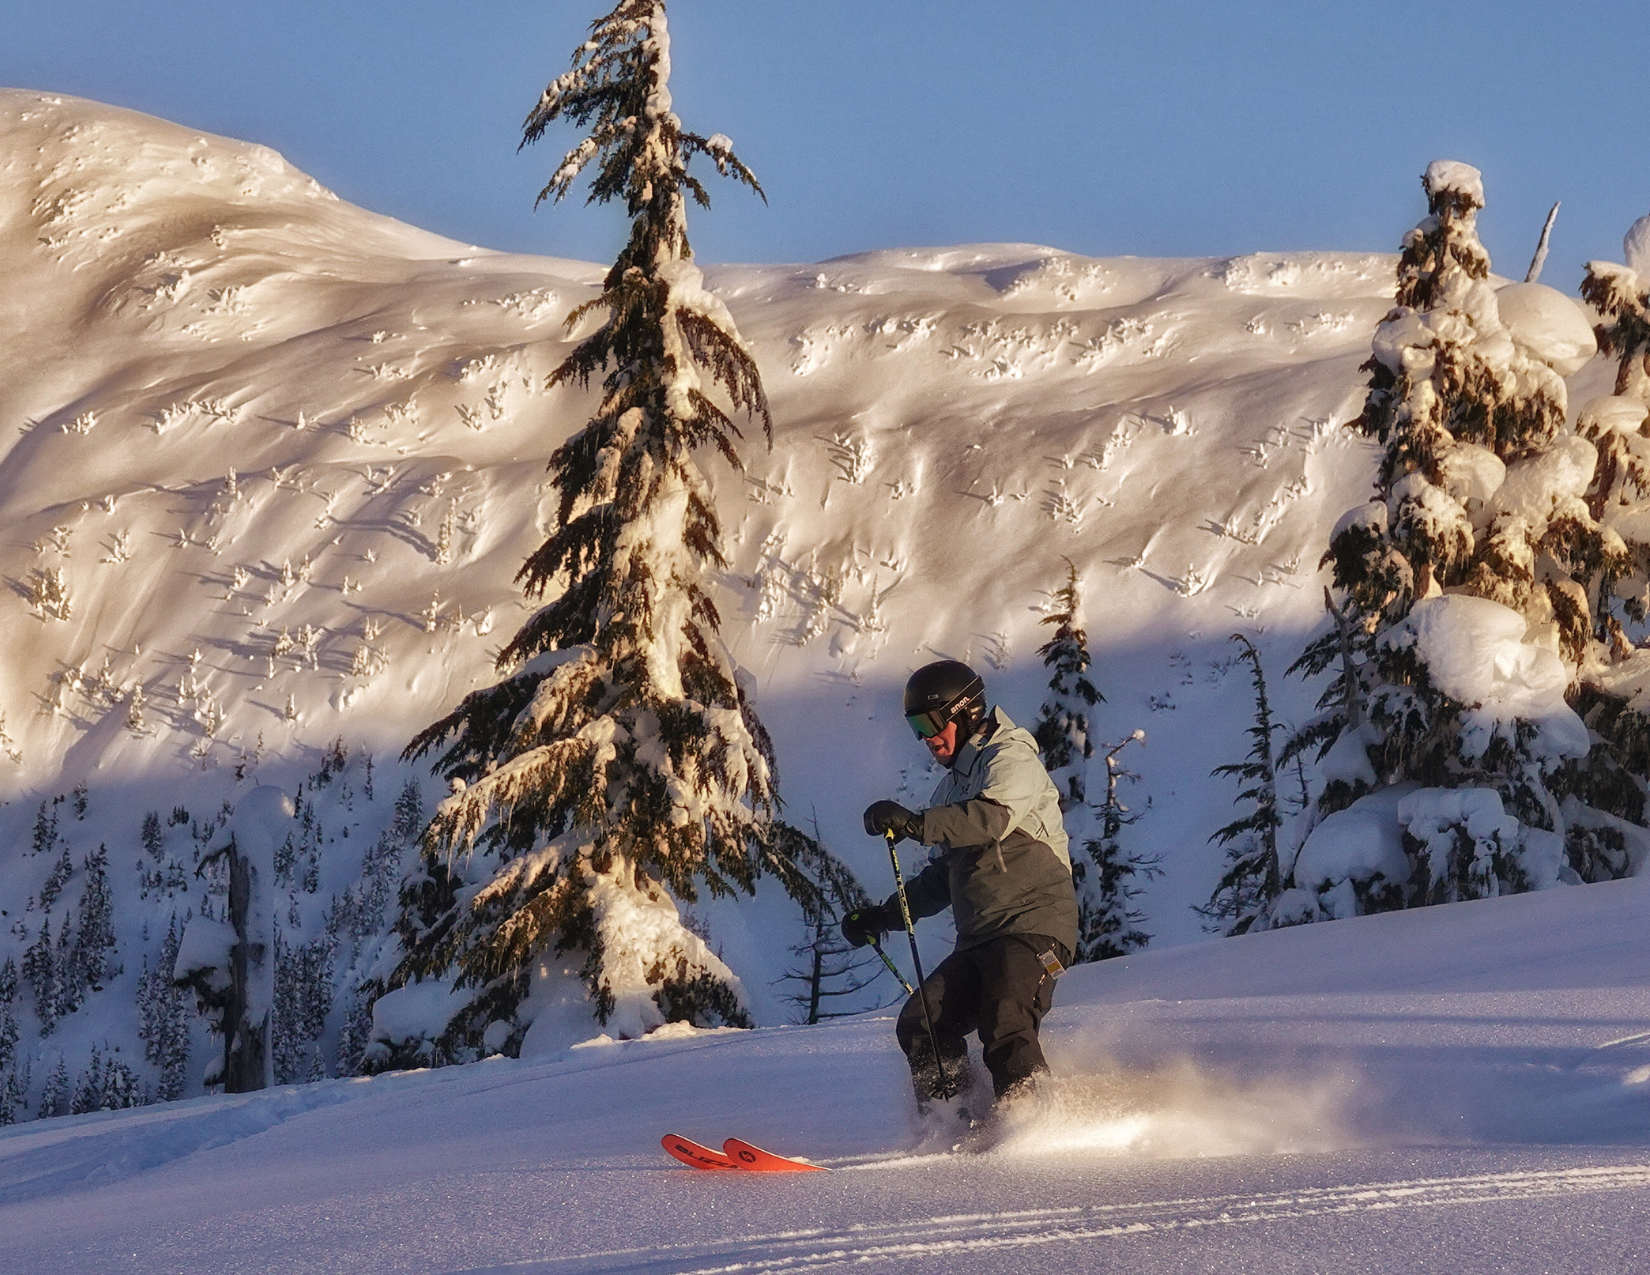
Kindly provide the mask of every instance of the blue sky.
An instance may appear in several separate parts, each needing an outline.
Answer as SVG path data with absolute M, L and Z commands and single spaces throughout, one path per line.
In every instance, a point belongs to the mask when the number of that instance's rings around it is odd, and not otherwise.
M 1564 200 L 1544 281 L 1573 291 L 1586 258 L 1619 258 L 1621 233 L 1650 206 L 1643 91 L 1650 5 L 1635 3 L 1309 0 L 1275 3 L 1081 0 L 680 0 L 672 8 L 675 104 L 689 129 L 728 133 L 768 190 L 769 205 L 724 182 L 691 228 L 705 261 L 808 261 L 871 248 L 994 240 L 1035 241 L 1082 253 L 1191 256 L 1308 248 L 1392 250 L 1423 209 L 1417 176 L 1432 157 L 1460 158 L 1484 170 L 1489 202 L 1482 233 L 1500 272 L 1521 277 L 1548 204 Z M 623 234 L 617 209 L 533 208 L 534 196 L 572 136 L 566 130 L 517 155 L 520 123 L 546 81 L 561 71 L 602 0 L 398 0 L 270 0 L 253 6 L 196 0 L 55 0 L 12 6 L 0 55 L 0 84 L 81 94 L 271 146 L 351 201 L 485 247 L 609 259 Z

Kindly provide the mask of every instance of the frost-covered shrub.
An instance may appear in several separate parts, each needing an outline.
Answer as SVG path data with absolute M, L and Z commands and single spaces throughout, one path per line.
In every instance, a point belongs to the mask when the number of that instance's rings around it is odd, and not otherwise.
M 1409 892 L 1412 904 L 1431 904 L 1523 892 L 1556 884 L 1564 859 L 1563 839 L 1555 833 L 1526 825 L 1504 812 L 1499 794 L 1487 789 L 1419 789 L 1400 801 L 1397 812 L 1405 849 L 1413 866 Z

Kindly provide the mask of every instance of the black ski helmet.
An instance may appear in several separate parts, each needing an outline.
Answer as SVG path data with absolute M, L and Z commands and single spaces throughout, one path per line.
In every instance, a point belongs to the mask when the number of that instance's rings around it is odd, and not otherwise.
M 966 664 L 953 660 L 942 660 L 923 666 L 910 677 L 904 690 L 904 713 L 919 737 L 926 739 L 954 721 L 958 724 L 957 743 L 959 747 L 984 720 L 986 710 L 984 681 Z

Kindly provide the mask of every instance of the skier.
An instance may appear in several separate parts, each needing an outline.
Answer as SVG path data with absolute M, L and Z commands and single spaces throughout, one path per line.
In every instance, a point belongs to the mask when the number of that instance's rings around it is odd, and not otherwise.
M 1051 1006 L 1055 980 L 1070 960 L 1077 941 L 1078 912 L 1057 790 L 1042 765 L 1034 738 L 998 708 L 986 709 L 984 681 L 965 664 L 947 659 L 920 668 L 908 681 L 904 694 L 905 717 L 936 761 L 948 768 L 926 811 L 914 812 L 891 800 L 876 801 L 864 812 L 865 831 L 935 847 L 927 866 L 905 887 L 913 920 L 953 907 L 957 947 L 924 982 L 940 1057 L 936 1060 L 919 994 L 909 998 L 897 1019 L 896 1036 L 910 1063 L 919 1109 L 926 1113 L 935 1098 L 963 1094 L 969 1085 L 966 1034 L 976 1032 L 999 1101 L 1048 1070 L 1038 1039 L 1038 1026 Z M 841 933 L 856 948 L 903 924 L 897 893 L 880 905 L 851 912 L 842 920 Z

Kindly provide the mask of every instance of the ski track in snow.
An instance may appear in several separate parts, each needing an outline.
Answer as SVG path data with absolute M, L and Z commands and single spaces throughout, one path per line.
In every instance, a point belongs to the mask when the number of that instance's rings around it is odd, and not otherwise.
M 452 1271 L 448 1275 L 544 1275 L 576 1269 L 602 1275 L 737 1275 L 741 1272 L 819 1271 L 842 1267 L 863 1268 L 921 1260 L 961 1259 L 991 1250 L 1030 1249 L 1204 1229 L 1408 1209 L 1494 1204 L 1650 1188 L 1650 1162 L 1544 1171 L 1495 1173 L 1356 1184 L 1256 1194 L 1238 1194 L 1078 1207 L 942 1215 L 904 1222 L 742 1236 L 719 1243 L 646 1247 Z
M 125 1121 L 114 1121 L 114 1113 L 95 1113 L 83 1118 L 61 1118 L 56 1122 L 26 1122 L 0 1134 L 0 1205 L 11 1204 L 81 1186 L 104 1183 L 154 1169 L 190 1156 L 262 1134 L 295 1117 L 367 1095 L 365 1087 L 354 1081 L 294 1086 L 272 1093 L 220 1096 L 177 1105 L 161 1105 L 135 1109 Z
M 1385 1275 L 1423 1269 L 1466 1275 L 1640 1272 L 1650 1203 L 1650 991 L 1643 919 L 1650 883 L 1634 880 L 1364 918 L 1146 954 L 1072 971 L 1049 1022 L 1054 1077 L 1038 1100 L 1006 1112 L 1001 1142 L 983 1155 L 913 1154 L 909 1087 L 887 1017 L 575 1049 L 541 1062 L 510 1060 L 27 1124 L 0 1131 L 0 1273 L 175 1275 L 514 1272 L 518 1275 L 854 1270 L 1073 1275 L 1097 1272 Z M 733 1132 L 780 1153 L 810 1155 L 836 1172 L 802 1178 L 681 1170 L 657 1146 L 665 1130 L 713 1144 Z

